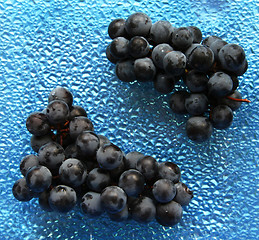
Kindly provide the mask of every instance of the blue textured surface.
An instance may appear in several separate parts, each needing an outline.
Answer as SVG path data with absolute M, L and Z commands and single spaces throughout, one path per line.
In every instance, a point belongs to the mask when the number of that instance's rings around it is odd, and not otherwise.
M 85 1 L 21 1 L 0 1 L 0 98 L 1 102 L 0 117 L 0 160 L 0 239 L 231 239 L 258 239 L 259 230 L 258 213 L 258 154 L 259 150 L 258 137 L 259 129 L 258 96 L 259 22 L 259 2 L 246 0 L 199 0 L 168 1 L 113 1 L 109 0 Z M 77 208 L 66 215 L 42 212 L 35 199 L 27 203 L 17 202 L 12 195 L 11 190 L 14 181 L 21 177 L 19 166 L 22 157 L 32 152 L 29 146 L 30 135 L 25 128 L 25 118 L 33 111 L 42 109 L 46 106 L 48 93 L 57 85 L 68 87 L 73 92 L 76 104 L 85 107 L 98 133 L 105 135 L 126 152 L 136 150 L 154 156 L 160 161 L 171 160 L 177 163 L 182 170 L 182 179 L 194 192 L 195 196 L 189 207 L 185 209 L 182 222 L 171 228 L 164 228 L 155 222 L 145 225 L 130 221 L 126 223 L 113 223 L 105 216 L 94 220 L 82 215 Z M 229 42 L 240 44 L 245 50 L 250 68 L 240 80 L 240 89 L 243 96 L 251 100 L 252 104 L 244 104 L 234 115 L 234 122 L 228 130 L 215 130 L 209 142 L 197 145 L 187 139 L 184 128 L 187 117 L 176 116 L 170 110 L 167 103 L 170 95 L 161 95 L 156 92 L 150 83 L 136 83 L 129 84 L 119 81 L 114 74 L 114 66 L 105 58 L 105 49 L 108 42 L 107 26 L 111 20 L 120 17 L 125 18 L 135 11 L 143 11 L 149 15 L 153 22 L 163 19 L 168 20 L 176 27 L 182 26 L 195 25 L 201 29 L 205 37 L 214 34 Z

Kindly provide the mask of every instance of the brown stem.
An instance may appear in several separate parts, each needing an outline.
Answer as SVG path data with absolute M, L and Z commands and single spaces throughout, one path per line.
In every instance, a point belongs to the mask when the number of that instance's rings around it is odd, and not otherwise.
M 228 96 L 226 98 L 230 99 L 231 100 L 241 102 L 245 102 L 250 103 L 251 101 L 247 99 L 239 99 Z

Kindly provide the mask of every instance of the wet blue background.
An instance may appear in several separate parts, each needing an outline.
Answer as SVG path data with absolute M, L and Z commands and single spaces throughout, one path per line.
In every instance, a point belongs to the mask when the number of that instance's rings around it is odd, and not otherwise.
M 38 0 L 26 1 L 16 1 L 10 0 L 0 2 L 0 141 L 0 239 L 7 239 L 236 239 L 256 239 L 258 235 L 258 127 L 258 64 L 259 42 L 258 38 L 259 2 L 245 0 L 159 1 L 113 1 L 109 0 L 85 1 L 43 1 Z M 159 225 L 155 221 L 146 225 L 130 221 L 126 223 L 113 223 L 106 216 L 96 219 L 91 219 L 81 214 L 78 208 L 68 214 L 46 213 L 41 210 L 35 199 L 27 203 L 22 203 L 15 200 L 11 192 L 12 184 L 20 177 L 19 164 L 23 156 L 32 153 L 29 143 L 30 134 L 26 131 L 25 122 L 26 118 L 31 112 L 42 109 L 46 106 L 48 93 L 58 85 L 65 86 L 73 92 L 76 104 L 83 106 L 87 111 L 97 133 L 105 135 L 126 152 L 136 150 L 155 157 L 160 161 L 170 160 L 176 162 L 182 170 L 182 179 L 194 192 L 195 196 L 189 207 L 185 208 L 182 222 L 171 228 L 165 228 Z M 204 37 L 211 35 L 218 35 L 228 42 L 240 44 L 245 50 L 249 64 L 249 70 L 240 79 L 240 90 L 244 98 L 250 99 L 252 103 L 243 105 L 234 115 L 234 122 L 228 130 L 215 130 L 209 142 L 197 145 L 187 139 L 184 128 L 188 116 L 176 116 L 170 110 L 167 103 L 170 95 L 161 95 L 154 90 L 151 83 L 136 83 L 129 84 L 119 81 L 114 74 L 114 66 L 105 58 L 105 48 L 110 41 L 107 32 L 109 21 L 119 17 L 126 18 L 135 11 L 142 11 L 148 14 L 154 22 L 161 19 L 168 20 L 176 27 L 192 25 L 196 25 L 202 30 Z

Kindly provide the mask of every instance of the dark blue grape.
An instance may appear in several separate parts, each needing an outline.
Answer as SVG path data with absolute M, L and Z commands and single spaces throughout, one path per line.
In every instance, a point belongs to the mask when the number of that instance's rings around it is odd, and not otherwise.
M 158 202 L 165 203 L 170 202 L 175 197 L 176 193 L 176 188 L 174 184 L 171 180 L 167 179 L 158 179 L 153 185 L 152 192 L 154 197 Z
M 155 76 L 154 81 L 154 88 L 159 92 L 165 94 L 172 92 L 172 89 L 173 91 L 175 85 L 176 79 L 175 77 L 169 74 L 163 73 L 159 73 Z
M 201 46 L 196 46 L 189 55 L 187 59 L 187 65 L 194 69 L 195 69 L 202 72 L 207 72 L 212 66 L 214 62 L 214 55 L 212 51 L 209 47 L 200 45 Z
M 176 202 L 178 202 L 181 206 L 185 206 L 189 205 L 190 202 L 193 197 L 193 193 L 184 183 L 180 182 L 179 182 L 175 184 L 176 189 L 177 189 L 175 197 L 173 200 Z
M 54 100 L 50 102 L 49 103 L 46 109 L 46 115 L 50 123 L 50 124 L 55 125 L 64 123 L 69 119 L 70 111 L 68 106 L 65 101 L 59 100 Z
M 216 73 L 212 75 L 209 79 L 208 84 L 208 94 L 214 97 L 224 97 L 230 94 L 233 88 L 233 81 L 229 75 L 223 72 L 216 72 Z
M 112 63 L 116 64 L 120 59 L 115 57 L 111 54 L 110 49 L 111 43 L 107 45 L 106 52 L 106 56 L 108 60 Z
M 158 168 L 158 164 L 155 158 L 154 158 L 150 156 L 146 156 L 140 159 L 139 159 L 136 165 L 136 169 L 144 175 L 144 177 L 148 180 L 152 180 L 157 176 Z
M 41 136 L 37 136 L 33 135 L 32 136 L 30 140 L 30 144 L 32 148 L 35 152 L 38 152 L 41 147 L 46 144 L 50 142 L 54 142 L 53 141 L 52 135 L 48 134 L 48 135 Z
M 21 160 L 20 165 L 20 170 L 23 176 L 26 176 L 27 173 L 31 168 L 39 165 L 39 161 L 38 156 L 36 156 L 32 154 L 28 155 L 27 155 Z
M 87 114 L 84 108 L 80 107 L 82 106 L 73 105 L 71 108 L 70 115 L 70 121 L 76 117 L 82 116 L 87 117 Z
M 111 39 L 113 39 L 119 37 L 127 37 L 127 33 L 125 27 L 125 21 L 126 23 L 125 19 L 119 18 L 114 20 L 109 24 L 108 29 L 108 33 Z
M 32 112 L 28 117 L 26 121 L 26 127 L 28 131 L 32 134 L 36 136 L 42 136 L 50 133 L 51 127 L 50 128 L 50 123 L 47 117 L 44 113 L 38 112 Z
M 127 203 L 126 206 L 120 211 L 116 213 L 108 213 L 109 216 L 112 221 L 120 222 L 125 221 L 129 218 L 129 213 Z
M 53 174 L 59 173 L 58 172 L 58 170 L 60 166 L 65 159 L 65 153 L 63 147 L 59 144 L 55 142 L 49 142 L 41 147 L 38 154 L 40 166 L 41 165 L 45 166 L 50 169 Z
M 182 218 L 183 214 L 183 210 L 180 204 L 174 201 L 171 201 L 171 202 L 163 204 L 163 203 L 158 204 L 156 208 L 156 219 L 158 222 L 160 224 L 164 226 L 172 226 L 180 222 Z
M 221 40 L 223 39 L 217 36 L 213 35 L 211 36 L 209 36 L 205 38 L 202 42 L 202 45 L 206 46 L 210 48 L 213 42 L 218 41 L 216 40 Z
M 150 30 L 150 37 L 153 43 L 154 42 L 155 44 L 168 43 L 169 43 L 170 37 L 175 28 L 173 27 L 169 21 L 161 20 L 156 22 L 152 25 L 152 26 Z
M 61 100 L 65 102 L 68 106 L 70 108 L 72 107 L 73 101 L 73 96 L 71 92 L 67 89 L 63 87 L 59 86 L 57 87 L 51 91 L 49 95 L 48 100 L 49 103 L 54 100 Z
M 78 116 L 80 117 L 73 117 L 75 118 L 71 120 L 69 124 L 69 133 L 72 139 L 75 140 L 76 140 L 79 135 L 84 131 L 94 131 L 94 128 L 92 123 L 88 118 L 83 116 Z
M 77 198 L 75 190 L 73 188 L 63 185 L 59 185 L 54 187 L 53 188 L 50 192 L 49 199 L 49 204 L 52 209 L 57 212 L 60 212 L 64 213 L 68 212 L 73 209 L 76 204 L 77 200 Z
M 101 192 L 104 188 L 108 187 L 111 183 L 111 178 L 109 173 L 107 170 L 100 168 L 93 168 L 89 173 L 87 179 L 87 184 L 90 190 L 97 192 Z
M 207 84 L 209 79 L 206 73 L 195 70 L 190 70 L 192 71 L 188 71 L 185 75 L 185 77 L 184 81 L 186 85 L 191 92 L 196 93 L 203 92 L 207 90 Z
M 143 155 L 142 153 L 136 151 L 130 152 L 127 154 L 126 155 L 124 160 L 125 166 L 125 168 L 126 170 L 131 169 L 136 169 L 136 165 L 138 160 L 144 157 L 144 153 Z
M 136 36 L 132 38 L 131 39 L 128 46 L 130 55 L 134 58 L 140 58 L 145 57 L 149 54 L 150 48 L 150 46 L 147 40 L 143 37 L 139 36 Z
M 189 94 L 187 91 L 175 91 L 171 96 L 169 102 L 169 106 L 172 110 L 175 113 L 182 114 L 187 113 L 187 111 L 185 107 L 185 101 Z
M 210 48 L 212 51 L 213 51 L 215 60 L 219 61 L 218 54 L 221 48 L 227 44 L 227 42 L 223 40 L 219 39 L 211 43 Z
M 200 143 L 205 141 L 209 139 L 212 133 L 213 129 L 212 125 L 208 118 L 207 117 L 199 116 L 195 116 L 188 119 L 186 125 L 186 132 L 188 137 L 193 141 Z
M 210 119 L 212 124 L 214 128 L 220 129 L 224 129 L 229 127 L 232 123 L 233 119 L 233 113 L 231 108 L 226 105 L 219 105 L 215 107 L 210 111 Z
M 27 172 L 26 176 L 26 180 L 28 187 L 34 192 L 38 192 L 36 193 L 42 192 L 49 188 L 52 182 L 52 175 L 50 171 L 47 167 L 43 166 L 37 166 L 32 168 Z
M 59 175 L 62 182 L 63 183 L 66 185 L 73 187 L 77 187 L 84 183 L 86 179 L 87 175 L 87 171 L 84 165 L 78 159 L 72 158 L 68 158 L 70 159 L 66 159 L 61 165 L 59 169 Z
M 118 37 L 112 40 L 110 47 L 110 52 L 113 57 L 120 59 L 124 59 L 128 57 L 129 57 L 129 47 L 128 49 L 129 42 L 130 41 L 123 37 Z
M 186 58 L 184 54 L 182 52 L 178 51 L 171 51 L 164 56 L 163 63 L 163 67 L 166 72 L 174 76 L 178 76 L 182 74 L 183 73 L 186 66 Z
M 92 217 L 96 217 L 101 215 L 103 212 L 104 211 L 102 207 L 101 201 L 101 197 L 100 193 L 98 193 L 90 191 L 91 192 L 87 192 L 82 198 L 80 205 L 80 207 L 83 212 L 84 213 Z
M 125 25 L 127 33 L 132 37 L 135 36 L 144 36 L 144 37 L 148 36 L 149 33 L 152 25 L 152 22 L 148 15 L 144 14 L 146 13 L 137 12 L 135 13 L 130 15 L 127 19 Z
M 98 149 L 96 157 L 98 164 L 99 162 L 100 167 L 108 170 L 117 169 L 115 168 L 119 167 L 123 160 L 123 153 L 120 149 L 120 148 L 115 145 L 111 143 L 112 144 L 108 144 L 104 145 Z
M 240 69 L 244 63 L 246 59 L 245 58 L 245 53 L 242 47 L 236 44 L 232 44 L 227 44 L 221 48 L 218 54 L 218 57 L 222 67 L 224 69 L 234 73 Z
M 28 186 L 25 178 L 20 178 L 22 179 L 18 179 L 14 184 L 12 188 L 12 192 L 15 198 L 20 201 L 30 201 L 34 196 L 34 194 Z
M 144 176 L 138 171 L 134 169 L 130 169 L 122 173 L 119 179 L 118 186 L 122 188 L 125 191 L 128 196 L 136 197 L 142 192 L 144 188 L 145 180 Z
M 179 27 L 181 28 L 176 28 L 173 32 L 171 36 L 171 43 L 174 48 L 174 49 L 178 50 L 183 51 L 190 47 L 193 42 L 193 35 L 191 31 L 188 28 L 184 27 Z
M 100 145 L 99 139 L 98 135 L 91 131 L 84 131 L 77 137 L 76 142 L 76 143 L 78 150 L 78 152 L 80 155 L 89 159 L 91 158 L 95 158 L 97 150 L 99 149 Z
M 145 196 L 142 196 L 132 201 L 130 205 L 130 211 L 133 219 L 138 222 L 142 223 L 146 223 L 150 222 L 154 220 L 156 215 L 156 207 L 153 200 L 152 199 Z
M 153 48 L 152 53 L 152 59 L 156 67 L 163 69 L 164 68 L 163 64 L 163 60 L 166 54 L 172 51 L 173 51 L 173 49 L 169 44 L 163 43 L 162 43 Z
M 194 26 L 190 26 L 186 27 L 189 29 L 189 32 L 190 30 L 193 36 L 193 43 L 200 43 L 202 39 L 202 33 L 200 29 L 198 27 Z
M 181 173 L 180 169 L 175 163 L 171 162 L 163 162 L 158 165 L 158 176 L 163 179 L 167 179 L 175 183 L 179 182 L 181 177 Z
M 202 115 L 208 108 L 208 99 L 205 94 L 201 93 L 192 93 L 186 98 L 185 103 L 185 107 L 188 113 L 192 115 Z
M 121 81 L 128 82 L 132 82 L 136 80 L 136 78 L 134 70 L 134 61 L 130 59 L 125 59 L 127 60 L 124 60 L 117 62 L 115 70 L 116 74 L 116 75 Z
M 193 43 L 184 53 L 187 59 L 188 59 L 195 48 L 198 47 L 202 46 L 202 45 L 197 43 Z M 192 66 L 188 66 L 188 61 L 187 63 L 187 67 L 189 68 Z
M 101 202 L 104 209 L 109 213 L 116 213 L 122 210 L 126 206 L 127 200 L 127 196 L 125 192 L 120 187 L 116 186 L 108 186 L 102 191 L 101 196 Z
M 137 80 L 142 81 L 140 82 L 152 81 L 154 78 L 156 74 L 156 68 L 152 60 L 151 59 L 146 57 L 147 58 L 140 58 L 135 60 L 134 65 L 134 72 Z

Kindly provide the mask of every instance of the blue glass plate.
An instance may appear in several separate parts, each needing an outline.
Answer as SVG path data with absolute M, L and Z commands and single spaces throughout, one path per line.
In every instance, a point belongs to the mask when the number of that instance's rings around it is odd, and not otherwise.
M 0 2 L 0 97 L 1 104 L 0 115 L 0 183 L 0 239 L 232 239 L 258 239 L 258 153 L 259 149 L 258 138 L 259 129 L 258 100 L 259 12 L 259 2 L 248 0 L 216 0 L 148 1 L 141 0 L 115 1 L 110 0 L 82 1 L 7 0 Z M 173 161 L 179 165 L 182 171 L 182 179 L 194 192 L 194 197 L 190 205 L 185 209 L 182 221 L 174 227 L 164 228 L 154 221 L 146 225 L 130 221 L 123 223 L 114 223 L 106 216 L 94 219 L 82 215 L 78 207 L 67 214 L 47 213 L 41 210 L 36 198 L 25 204 L 14 199 L 11 190 L 13 183 L 20 177 L 19 164 L 23 156 L 32 153 L 29 143 L 30 135 L 25 128 L 25 120 L 31 112 L 42 109 L 46 106 L 48 93 L 59 84 L 68 88 L 73 92 L 76 104 L 85 108 L 94 124 L 97 133 L 105 135 L 113 142 L 127 152 L 136 150 L 155 157 L 159 161 Z M 105 49 L 110 40 L 107 33 L 108 24 L 115 18 L 125 18 L 137 11 L 142 11 L 148 14 L 154 22 L 162 19 L 170 21 L 176 27 L 194 25 L 201 29 L 204 37 L 211 35 L 218 35 L 228 42 L 240 44 L 245 50 L 249 64 L 248 70 L 240 79 L 240 90 L 244 98 L 251 100 L 251 104 L 243 104 L 241 108 L 234 113 L 234 121 L 231 127 L 226 130 L 214 130 L 213 135 L 207 143 L 196 144 L 188 140 L 185 131 L 186 116 L 177 116 L 171 112 L 168 106 L 169 95 L 162 95 L 156 92 L 151 83 L 124 83 L 118 80 L 114 73 L 114 65 L 108 62 L 105 55 Z

